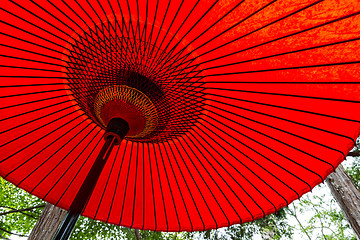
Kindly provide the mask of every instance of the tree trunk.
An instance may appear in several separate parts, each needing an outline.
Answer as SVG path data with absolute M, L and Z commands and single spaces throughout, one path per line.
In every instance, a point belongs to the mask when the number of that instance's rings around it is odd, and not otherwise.
M 137 229 L 135 229 L 135 235 L 137 240 L 141 240 L 141 238 L 140 231 Z
M 66 211 L 62 209 L 47 203 L 39 218 L 28 239 L 29 240 L 51 240 L 55 233 L 58 227 L 64 218 L 66 214 Z
M 342 165 L 339 165 L 335 172 L 331 174 L 327 177 L 326 182 L 332 193 L 332 194 L 338 203 L 344 214 L 350 224 L 356 235 L 357 239 L 360 239 L 360 192 L 353 183 L 349 176 L 347 174 L 345 170 Z

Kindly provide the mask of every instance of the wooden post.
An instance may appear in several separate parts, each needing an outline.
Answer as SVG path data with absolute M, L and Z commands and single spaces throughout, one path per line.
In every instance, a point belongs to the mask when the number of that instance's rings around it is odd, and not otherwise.
M 331 174 L 327 177 L 326 182 L 332 193 L 332 194 L 338 203 L 344 214 L 346 218 L 350 224 L 356 235 L 357 239 L 360 239 L 360 192 L 354 184 L 346 172 L 343 166 L 339 165 L 335 172 Z
M 29 237 L 28 240 L 40 240 L 38 239 L 47 240 L 51 240 L 53 237 L 56 231 L 63 220 L 66 214 L 66 211 L 62 209 L 47 203 L 42 212 L 35 226 L 31 232 Z

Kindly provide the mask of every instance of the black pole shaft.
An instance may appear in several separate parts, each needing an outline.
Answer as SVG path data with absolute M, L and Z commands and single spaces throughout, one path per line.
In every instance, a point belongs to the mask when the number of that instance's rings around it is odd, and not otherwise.
M 115 118 L 111 119 L 107 127 L 106 132 L 104 136 L 105 142 L 96 159 L 88 174 L 79 190 L 74 199 L 71 205 L 67 214 L 58 229 L 52 240 L 66 240 L 70 237 L 72 230 L 73 230 L 80 215 L 84 209 L 94 189 L 100 175 L 111 152 L 114 146 L 120 144 L 120 142 L 125 136 L 129 130 L 129 125 L 124 119 Z
M 65 217 L 60 225 L 57 230 L 52 240 L 60 240 L 69 239 L 70 236 L 75 226 L 80 215 L 79 214 L 68 211 Z

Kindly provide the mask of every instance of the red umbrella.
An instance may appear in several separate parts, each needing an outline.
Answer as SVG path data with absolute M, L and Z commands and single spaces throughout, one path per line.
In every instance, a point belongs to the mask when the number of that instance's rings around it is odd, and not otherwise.
M 141 1 L 90 0 L 34 1 L 6 0 L 1 3 L 0 28 L 1 96 L 0 109 L 0 175 L 17 186 L 59 207 L 71 210 L 84 188 L 92 196 L 82 198 L 85 205 L 78 208 L 83 216 L 122 226 L 160 231 L 189 231 L 210 229 L 251 221 L 277 211 L 321 183 L 340 163 L 354 145 L 360 129 L 359 92 L 360 1 L 356 0 L 299 0 L 223 1 L 203 0 L 161 1 L 157 0 Z M 116 117 L 129 131 L 121 144 L 116 134 L 110 134 L 100 156 L 109 156 L 103 169 L 96 167 L 100 176 L 91 180 L 95 185 L 94 189 L 83 184 L 105 142 L 103 135 L 109 121 Z

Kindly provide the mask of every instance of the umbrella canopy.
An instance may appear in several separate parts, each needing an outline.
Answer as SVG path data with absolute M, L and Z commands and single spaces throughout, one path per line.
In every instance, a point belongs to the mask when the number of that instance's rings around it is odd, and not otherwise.
M 190 1 L 130 0 L 124 1 L 106 0 L 65 0 L 59 1 L 3 0 L 0 7 L 0 175 L 9 181 L 44 200 L 65 209 L 69 209 L 97 156 L 103 144 L 104 129 L 111 118 L 118 117 L 127 121 L 130 129 L 125 139 L 113 149 L 82 215 L 113 224 L 142 229 L 169 231 L 189 231 L 210 229 L 251 221 L 277 211 L 321 183 L 341 162 L 354 145 L 360 129 L 360 72 L 360 2 L 356 0 L 294 0 L 222 1 L 206 0 Z

